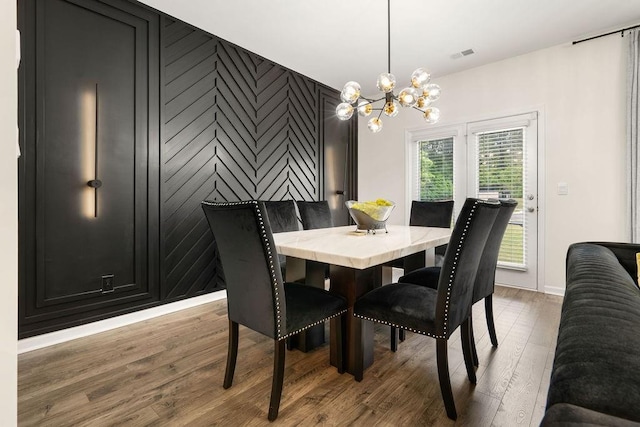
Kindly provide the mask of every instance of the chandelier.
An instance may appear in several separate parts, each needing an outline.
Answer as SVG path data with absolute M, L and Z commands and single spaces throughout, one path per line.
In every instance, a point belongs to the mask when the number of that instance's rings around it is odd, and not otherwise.
M 361 95 L 361 86 L 355 81 L 347 82 L 341 92 L 341 102 L 336 108 L 336 115 L 341 120 L 349 120 L 356 109 L 361 117 L 370 117 L 374 111 L 378 111 L 377 116 L 369 119 L 368 124 L 369 131 L 375 133 L 383 129 L 381 117 L 383 113 L 389 117 L 394 117 L 398 114 L 400 106 L 415 109 L 421 112 L 427 124 L 433 124 L 438 122 L 440 115 L 440 110 L 431 104 L 440 97 L 441 90 L 438 84 L 430 83 L 431 75 L 426 68 L 418 68 L 411 74 L 411 84 L 395 95 L 394 90 L 396 86 L 396 77 L 391 73 L 390 30 L 390 0 L 387 0 L 388 4 L 388 71 L 379 75 L 377 81 L 377 88 L 385 95 L 376 99 L 367 98 Z M 385 101 L 376 107 L 374 105 L 380 101 Z

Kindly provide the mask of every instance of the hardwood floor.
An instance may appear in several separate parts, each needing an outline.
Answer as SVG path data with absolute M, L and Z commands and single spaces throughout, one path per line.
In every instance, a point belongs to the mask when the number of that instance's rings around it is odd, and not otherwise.
M 18 406 L 19 426 L 104 426 L 109 425 L 152 426 L 271 425 L 267 418 L 273 359 L 273 345 L 271 340 L 241 326 L 238 361 L 233 386 L 226 391 L 222 387 L 226 358 L 227 334 L 226 301 L 222 300 L 103 333 L 19 355 Z M 374 364 L 366 370 L 362 383 L 356 383 L 350 374 L 339 375 L 329 364 L 328 344 L 307 354 L 294 350 L 287 353 L 283 394 L 279 417 L 272 425 L 328 425 L 389 426 L 448 425 L 497 426 L 538 425 L 543 415 L 558 328 L 562 298 L 498 286 L 494 295 L 494 311 L 499 348 L 492 348 L 487 331 L 482 302 L 474 306 L 474 328 L 480 364 L 475 387 L 467 381 L 458 331 L 450 341 L 449 358 L 452 386 L 459 417 L 455 423 L 447 418 L 440 393 L 435 358 L 435 339 L 410 333 L 394 354 L 389 349 L 388 328 L 376 326 Z

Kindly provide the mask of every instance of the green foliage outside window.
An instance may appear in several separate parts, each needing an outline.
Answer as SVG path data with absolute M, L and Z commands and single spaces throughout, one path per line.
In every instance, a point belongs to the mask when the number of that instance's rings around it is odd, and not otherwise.
M 518 204 L 516 211 L 522 211 L 524 177 L 523 172 L 524 128 L 514 128 L 498 131 L 478 134 L 476 139 L 478 184 L 477 193 L 480 197 L 501 197 L 517 199 Z M 454 199 L 454 175 L 453 138 L 419 141 L 419 194 L 420 200 L 427 201 Z M 517 265 L 524 265 L 524 248 L 523 223 L 515 221 L 508 226 L 502 243 L 499 261 Z
M 453 138 L 447 138 L 445 139 L 425 141 L 420 142 L 420 200 L 429 201 L 453 199 Z

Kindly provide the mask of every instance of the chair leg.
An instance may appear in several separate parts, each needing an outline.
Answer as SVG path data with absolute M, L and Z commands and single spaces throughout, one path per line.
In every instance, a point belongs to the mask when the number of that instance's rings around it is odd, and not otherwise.
M 336 362 L 338 373 L 342 374 L 345 372 L 344 353 L 345 348 L 346 326 L 346 318 L 345 320 L 346 313 L 342 315 L 335 317 L 330 320 L 333 331 L 334 329 L 336 335 L 335 339 L 336 345 Z
M 223 388 L 227 389 L 231 387 L 234 375 L 235 368 L 236 364 L 238 347 L 238 333 L 239 327 L 238 323 L 233 321 L 229 320 L 229 336 L 228 347 L 227 362 L 224 381 Z
M 474 331 L 473 327 L 472 314 L 470 314 L 469 318 L 469 322 L 470 338 L 473 361 L 474 366 L 478 367 L 479 365 L 479 361 L 475 342 Z
M 405 331 L 404 329 L 400 329 L 399 332 L 399 341 L 402 342 L 405 340 Z
M 354 348 L 354 377 L 357 382 L 362 381 L 364 368 L 363 363 L 364 352 L 363 347 L 363 343 L 361 339 L 359 342 L 355 342 L 352 348 Z M 362 324 L 365 320 L 358 318 L 354 318 L 355 322 L 360 322 L 356 327 L 362 330 Z
M 466 368 L 469 380 L 471 383 L 476 384 L 477 378 L 476 380 L 475 367 L 473 361 L 471 338 L 470 329 L 471 323 L 469 318 L 460 325 L 461 340 L 462 344 L 462 349 Z
M 395 327 L 391 325 L 390 330 L 390 348 L 392 352 L 396 352 L 397 350 L 397 339 L 398 339 L 397 335 L 397 331 Z
M 441 392 L 448 417 L 453 420 L 457 420 L 457 414 L 453 397 L 449 375 L 447 347 L 448 342 L 447 339 L 441 338 L 437 338 L 437 359 L 438 373 Z
M 278 414 L 282 390 L 283 384 L 286 348 L 285 344 L 285 340 L 275 341 L 274 354 L 274 365 L 270 403 L 268 417 L 268 421 L 273 421 L 277 418 Z
M 485 298 L 485 311 L 488 329 L 492 345 L 497 348 L 498 342 L 494 322 L 493 313 L 492 294 Z

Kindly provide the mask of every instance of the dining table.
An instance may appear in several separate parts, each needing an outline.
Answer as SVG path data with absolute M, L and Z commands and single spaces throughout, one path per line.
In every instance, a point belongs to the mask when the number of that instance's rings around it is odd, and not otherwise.
M 354 375 L 356 367 L 356 346 L 362 345 L 362 365 L 365 369 L 373 363 L 373 325 L 369 322 L 361 321 L 353 316 L 353 305 L 358 298 L 373 289 L 391 281 L 389 262 L 402 258 L 405 273 L 426 266 L 429 259 L 433 259 L 433 248 L 448 243 L 452 230 L 448 228 L 397 225 L 389 225 L 384 229 L 367 232 L 356 230 L 354 225 L 318 229 L 274 233 L 274 242 L 278 253 L 286 256 L 285 281 L 290 282 L 302 282 L 309 285 L 323 288 L 327 286 L 326 271 L 329 265 L 329 290 L 346 298 L 348 306 L 344 332 L 346 338 L 343 348 L 346 371 Z M 294 345 L 305 352 L 324 343 L 324 325 L 318 325 L 300 335 Z M 330 329 L 330 356 L 332 366 L 337 364 L 336 331 Z

